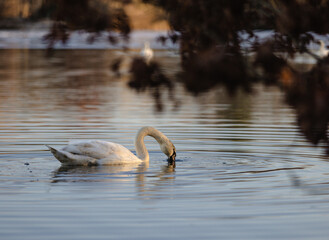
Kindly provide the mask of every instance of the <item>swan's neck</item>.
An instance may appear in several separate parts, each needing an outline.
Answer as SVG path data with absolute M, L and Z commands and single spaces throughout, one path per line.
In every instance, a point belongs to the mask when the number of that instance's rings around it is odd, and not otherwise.
M 144 161 L 149 161 L 149 154 L 146 148 L 144 141 L 144 137 L 146 136 L 150 136 L 156 139 L 159 144 L 160 144 L 167 140 L 167 138 L 164 134 L 152 127 L 142 127 L 137 134 L 135 141 L 135 146 L 138 158 L 139 158 Z

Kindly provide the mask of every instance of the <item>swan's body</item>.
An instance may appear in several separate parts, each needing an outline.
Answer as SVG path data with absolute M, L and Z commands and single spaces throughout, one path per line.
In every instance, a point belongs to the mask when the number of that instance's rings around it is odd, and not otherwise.
M 172 143 L 164 134 L 152 127 L 143 127 L 138 131 L 135 141 L 137 156 L 136 156 L 130 151 L 122 145 L 111 142 L 97 140 L 75 141 L 71 142 L 60 150 L 47 146 L 55 157 L 63 164 L 68 165 L 82 165 L 86 166 L 91 165 L 107 165 L 136 163 L 149 162 L 149 155 L 144 143 L 144 136 L 151 136 L 155 138 L 160 145 L 162 151 L 169 157 L 171 161 L 175 161 L 176 154 L 174 145 Z
M 327 48 L 326 50 L 325 43 L 321 40 L 319 40 L 320 46 L 316 53 L 317 53 L 318 56 L 322 58 L 326 57 L 328 55 L 329 51 Z
M 149 63 L 153 57 L 154 54 L 152 48 L 151 50 L 149 42 L 145 42 L 144 44 L 144 48 L 141 51 L 141 56 L 145 59 L 147 63 Z

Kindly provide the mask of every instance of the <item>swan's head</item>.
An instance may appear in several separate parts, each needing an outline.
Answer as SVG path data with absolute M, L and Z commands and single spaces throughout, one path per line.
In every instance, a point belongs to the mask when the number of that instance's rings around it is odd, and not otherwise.
M 175 162 L 176 154 L 176 150 L 174 144 L 168 139 L 167 139 L 161 143 L 160 146 L 162 151 L 168 158 L 168 162 L 169 164 L 173 164 Z

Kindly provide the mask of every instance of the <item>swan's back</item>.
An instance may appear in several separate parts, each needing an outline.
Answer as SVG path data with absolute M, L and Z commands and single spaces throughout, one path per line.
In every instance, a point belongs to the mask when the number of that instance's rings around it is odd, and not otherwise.
M 63 148 L 62 150 L 75 154 L 76 154 L 93 157 L 93 158 L 100 159 L 107 157 L 108 155 L 115 154 L 123 154 L 123 155 L 130 151 L 121 145 L 116 143 L 103 141 L 99 140 L 87 140 L 83 141 L 70 141 L 68 145 Z
M 58 160 L 64 164 L 71 165 L 110 165 L 131 163 L 135 163 L 142 162 L 133 153 L 123 146 L 115 143 L 98 140 L 88 140 L 84 141 L 72 141 L 66 146 L 60 150 L 55 149 L 50 147 L 53 154 Z

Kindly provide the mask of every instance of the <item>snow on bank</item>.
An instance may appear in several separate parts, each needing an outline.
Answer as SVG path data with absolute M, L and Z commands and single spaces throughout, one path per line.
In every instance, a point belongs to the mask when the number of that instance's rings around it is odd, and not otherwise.
M 162 36 L 168 34 L 164 31 L 135 31 L 130 34 L 130 38 L 129 42 L 125 43 L 121 43 L 114 45 L 109 43 L 108 38 L 108 34 L 106 33 L 101 34 L 93 43 L 89 43 L 88 40 L 89 34 L 85 32 L 75 32 L 71 33 L 70 38 L 66 44 L 62 44 L 61 42 L 56 43 L 54 47 L 56 49 L 121 49 L 124 47 L 131 49 L 139 49 L 143 47 L 146 41 L 150 43 L 151 47 L 156 50 L 167 49 L 177 49 L 179 44 L 174 44 L 169 41 L 164 45 L 157 40 L 158 36 Z M 34 30 L 0 30 L 0 49 L 44 49 L 48 47 L 47 42 L 44 41 L 43 38 L 48 32 L 47 30 Z
M 164 45 L 156 39 L 160 36 L 166 36 L 167 32 L 165 31 L 149 31 L 146 30 L 142 31 L 135 31 L 130 34 L 130 40 L 126 43 L 122 42 L 115 45 L 109 43 L 108 38 L 108 33 L 102 33 L 93 43 L 89 43 L 88 39 L 91 34 L 80 31 L 72 32 L 68 41 L 65 45 L 60 42 L 56 43 L 54 47 L 56 49 L 121 49 L 125 48 L 132 49 L 139 49 L 143 48 L 145 42 L 149 42 L 152 49 L 157 50 L 175 50 L 176 53 L 179 46 L 169 41 Z M 44 49 L 48 47 L 47 42 L 43 41 L 43 37 L 48 33 L 48 28 L 42 27 L 44 28 L 35 28 L 20 30 L 0 30 L 0 49 Z M 255 35 L 261 42 L 274 37 L 274 31 L 255 31 Z M 298 62 L 314 62 L 315 60 L 307 55 L 303 54 L 302 55 L 298 55 L 291 61 Z M 253 41 L 254 39 L 248 39 L 246 33 L 241 32 L 241 36 L 243 40 L 241 47 L 247 49 L 251 47 L 251 44 L 249 40 Z M 328 45 L 328 36 L 319 35 L 312 33 L 315 39 L 324 41 L 325 45 Z M 316 51 L 319 47 L 317 43 L 313 43 L 308 46 L 312 51 Z

